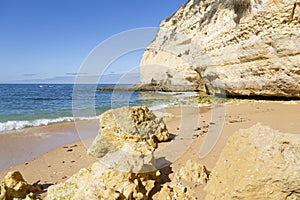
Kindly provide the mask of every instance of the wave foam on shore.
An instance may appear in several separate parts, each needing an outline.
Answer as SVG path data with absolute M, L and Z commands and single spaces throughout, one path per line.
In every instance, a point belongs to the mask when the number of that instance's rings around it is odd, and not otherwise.
M 6 131 L 24 129 L 22 128 L 33 127 L 44 126 L 57 123 L 66 122 L 71 122 L 77 120 L 91 120 L 99 118 L 96 116 L 94 117 L 80 117 L 76 118 L 72 117 L 61 117 L 53 119 L 39 119 L 31 121 L 23 120 L 25 121 L 14 121 L 0 122 L 0 133 Z

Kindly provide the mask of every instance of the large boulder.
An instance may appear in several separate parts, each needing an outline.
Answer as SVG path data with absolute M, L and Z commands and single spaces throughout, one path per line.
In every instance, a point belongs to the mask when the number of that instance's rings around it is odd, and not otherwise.
M 41 187 L 37 186 L 31 185 L 26 182 L 20 172 L 16 171 L 12 171 L 14 172 L 8 172 L 8 173 L 4 178 L 1 183 L 0 190 L 0 199 L 3 200 L 24 199 L 29 199 L 27 200 L 33 199 L 37 199 L 36 193 L 42 190 L 39 188 Z
M 211 173 L 205 189 L 207 193 L 206 200 L 216 199 L 272 199 L 284 199 L 291 200 L 300 199 L 300 136 L 296 134 L 281 133 L 268 127 L 258 124 L 248 129 L 240 130 L 230 137 L 215 166 Z
M 121 200 L 130 199 L 145 200 L 151 198 L 151 193 L 160 181 L 160 171 L 156 169 L 155 160 L 153 157 L 153 152 L 156 148 L 158 142 L 169 140 L 169 133 L 162 119 L 155 116 L 154 113 L 144 106 L 136 106 L 134 107 L 124 107 L 110 110 L 104 113 L 100 117 L 100 129 L 98 134 L 88 152 L 92 155 L 99 159 L 99 162 L 94 163 L 90 169 L 82 169 L 65 182 L 49 187 L 46 199 L 50 200 L 59 199 L 86 199 L 95 200 L 102 199 Z
M 162 22 L 156 37 L 146 50 L 141 61 L 140 75 L 142 84 L 158 83 L 164 85 L 189 85 L 192 89 L 196 86 L 210 94 L 224 93 L 233 96 L 242 96 L 293 97 L 300 98 L 300 0 L 295 0 L 190 0 L 170 17 Z
M 145 172 L 154 170 L 155 166 L 155 162 L 153 158 L 153 152 L 159 142 L 166 141 L 169 139 L 169 133 L 162 118 L 156 117 L 154 113 L 145 106 L 135 106 L 131 107 L 123 107 L 115 109 L 112 109 L 100 115 L 100 129 L 98 134 L 88 151 L 89 153 L 97 158 L 108 167 L 113 167 L 124 172 Z

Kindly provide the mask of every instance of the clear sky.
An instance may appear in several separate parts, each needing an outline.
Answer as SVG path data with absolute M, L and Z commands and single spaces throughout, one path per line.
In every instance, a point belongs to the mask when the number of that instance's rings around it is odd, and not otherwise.
M 185 0 L 119 0 L 115 1 L 105 0 L 0 0 L 0 82 L 28 79 L 45 79 L 49 78 L 69 76 L 77 72 L 81 64 L 88 55 L 91 50 L 96 47 L 99 43 L 113 35 L 133 28 L 150 27 L 158 27 L 161 21 L 175 12 L 180 6 L 184 4 Z M 135 65 L 139 63 L 137 56 L 130 56 L 130 61 L 126 61 Z M 119 66 L 119 71 L 127 71 L 121 68 L 125 66 Z M 141 51 L 135 55 L 141 55 Z

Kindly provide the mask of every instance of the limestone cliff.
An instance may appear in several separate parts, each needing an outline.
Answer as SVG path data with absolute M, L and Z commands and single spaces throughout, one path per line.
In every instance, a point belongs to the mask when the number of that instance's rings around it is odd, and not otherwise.
M 185 4 L 179 10 L 160 24 L 160 28 L 155 39 L 146 50 L 141 61 L 141 83 L 158 83 L 166 85 L 185 85 L 196 86 L 210 94 L 220 93 L 224 92 L 228 95 L 295 97 L 300 98 L 300 0 L 190 0 Z

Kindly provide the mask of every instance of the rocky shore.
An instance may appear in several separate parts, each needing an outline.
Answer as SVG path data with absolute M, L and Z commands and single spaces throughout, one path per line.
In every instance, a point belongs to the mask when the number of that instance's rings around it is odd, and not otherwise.
M 144 106 L 126 107 L 117 108 L 104 112 L 99 118 L 99 130 L 96 138 L 90 138 L 90 145 L 86 146 L 80 142 L 60 147 L 26 163 L 1 171 L 0 199 L 7 200 L 28 199 L 44 199 L 51 200 L 64 199 L 117 200 L 134 199 L 141 200 L 152 199 L 156 200 L 225 199 L 278 199 L 295 200 L 300 199 L 300 135 L 299 131 L 300 111 L 300 101 L 273 101 L 235 100 L 237 101 L 194 105 L 181 105 L 163 110 L 154 111 Z M 141 84 L 130 86 L 104 87 L 97 90 L 144 91 L 163 91 L 170 92 L 195 91 L 213 95 L 224 95 L 235 97 L 300 99 L 300 0 L 189 0 L 178 11 L 161 23 L 156 37 L 146 50 L 142 58 L 140 70 Z M 205 156 L 200 157 L 202 148 L 209 140 L 211 147 Z M 14 135 L 5 138 L 10 141 L 19 139 L 20 144 L 25 141 Z M 5 151 L 13 151 L 15 147 L 9 147 Z M 73 167 L 74 163 L 80 163 L 77 168 Z M 26 182 L 27 176 L 30 181 Z
M 295 124 L 293 134 L 281 132 L 260 124 L 252 125 L 260 117 L 265 124 L 267 121 L 264 115 L 281 117 L 284 113 L 279 111 L 280 106 L 285 107 L 286 112 L 299 109 L 298 102 L 277 102 L 269 103 L 250 102 L 244 103 L 230 105 L 226 124 L 233 126 L 240 124 L 240 128 L 246 126 L 250 128 L 237 130 L 233 134 L 225 127 L 225 132 L 228 137 L 219 141 L 225 145 L 219 149 L 216 157 L 213 151 L 208 160 L 199 160 L 198 155 L 193 153 L 209 133 L 209 127 L 217 126 L 216 121 L 208 123 L 210 125 L 195 129 L 193 143 L 180 160 L 179 165 L 172 164 L 162 168 L 158 167 L 160 158 L 155 157 L 154 153 L 170 143 L 180 139 L 180 134 L 175 137 L 171 135 L 177 128 L 172 126 L 168 129 L 164 121 L 176 119 L 176 113 L 172 116 L 168 113 L 163 119 L 157 116 L 146 107 L 125 107 L 107 111 L 100 116 L 100 130 L 88 152 L 94 155 L 98 160 L 86 168 L 81 169 L 65 181 L 46 187 L 38 182 L 31 185 L 27 183 L 19 172 L 14 171 L 7 174 L 1 184 L 1 199 L 40 199 L 42 193 L 47 187 L 47 194 L 42 195 L 46 199 L 176 199 L 230 199 L 236 198 L 241 199 L 245 198 L 258 199 L 300 199 L 300 186 L 298 179 L 300 171 L 299 167 L 300 138 Z M 232 108 L 237 108 L 238 115 L 233 115 Z M 300 119 L 295 118 L 289 121 L 295 123 Z M 212 165 L 210 161 L 216 158 L 216 163 Z M 273 117 L 273 126 L 278 125 Z M 201 121 L 210 120 L 205 117 Z M 203 134 L 198 134 L 199 130 Z
M 109 86 L 97 88 L 97 90 L 103 91 L 107 90 L 122 91 L 153 91 L 172 92 L 191 92 L 196 91 L 196 92 L 200 91 L 200 87 L 199 89 L 197 85 L 169 85 L 153 84 L 149 83 L 151 84 L 136 84 L 128 86 Z

